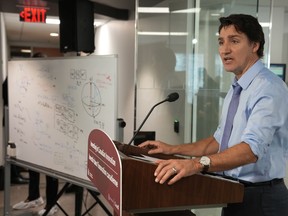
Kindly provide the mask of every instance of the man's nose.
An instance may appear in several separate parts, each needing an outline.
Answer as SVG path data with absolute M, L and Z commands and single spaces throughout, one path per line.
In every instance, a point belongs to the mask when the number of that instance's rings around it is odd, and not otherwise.
M 231 49 L 229 45 L 230 44 L 224 43 L 219 47 L 219 51 L 221 55 L 222 52 L 223 54 L 228 53 L 232 52 L 231 51 Z

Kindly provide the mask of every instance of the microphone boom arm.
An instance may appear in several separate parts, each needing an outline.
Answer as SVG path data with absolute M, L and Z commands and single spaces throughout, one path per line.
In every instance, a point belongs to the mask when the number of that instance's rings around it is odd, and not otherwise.
M 145 118 L 137 130 L 134 134 L 134 135 L 127 145 L 129 146 L 133 142 L 135 138 L 138 134 L 141 129 L 148 118 L 154 109 L 154 108 L 163 103 L 169 100 L 166 99 L 162 101 L 160 102 L 159 102 L 152 107 L 149 112 L 146 116 Z

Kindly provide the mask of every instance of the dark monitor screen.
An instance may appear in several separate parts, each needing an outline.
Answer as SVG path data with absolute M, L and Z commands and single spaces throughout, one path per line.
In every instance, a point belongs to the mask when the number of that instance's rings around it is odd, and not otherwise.
M 283 81 L 285 81 L 286 69 L 286 64 L 277 64 L 271 63 L 270 66 L 270 70 L 275 74 L 280 77 Z
M 155 140 L 156 132 L 154 131 L 139 131 L 134 140 L 134 145 L 138 146 L 140 144 L 145 141 L 150 140 Z

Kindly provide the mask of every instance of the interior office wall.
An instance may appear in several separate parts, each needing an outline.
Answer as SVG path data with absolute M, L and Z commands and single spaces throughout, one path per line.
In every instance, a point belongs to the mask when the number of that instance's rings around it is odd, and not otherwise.
M 283 42 L 283 46 L 282 55 L 283 63 L 286 63 L 287 67 L 288 65 L 288 12 L 286 12 L 284 16 L 284 31 Z M 288 83 L 288 69 L 286 66 L 286 83 Z
M 5 24 L 3 16 L 3 13 L 0 12 L 0 58 L 1 62 L 0 73 L 0 81 L 1 85 L 0 92 L 1 99 L 0 100 L 0 107 L 1 111 L 0 112 L 0 116 L 1 122 L 2 122 L 4 110 L 3 104 L 2 91 L 2 85 L 4 77 L 6 77 L 7 67 L 7 42 L 6 35 Z M 0 135 L 0 165 L 1 167 L 4 163 L 4 143 L 3 130 L 4 132 L 3 124 L 1 124 Z
M 284 63 L 288 66 L 288 12 L 285 12 L 285 8 L 281 7 L 274 7 L 273 10 L 272 21 L 271 42 L 270 63 Z M 288 82 L 288 78 L 287 77 L 288 73 L 288 69 L 286 66 L 286 83 Z
M 284 31 L 288 24 L 284 22 L 285 20 L 285 8 L 281 7 L 274 7 L 273 10 L 272 23 L 271 42 L 271 63 L 283 63 L 284 59 L 283 58 L 282 52 L 283 54 L 283 49 L 288 47 L 284 47 L 283 41 L 284 37 Z
M 134 102 L 134 66 L 135 32 L 135 27 L 134 14 L 131 14 L 131 19 L 127 21 L 112 20 L 101 26 L 96 29 L 95 36 L 95 50 L 94 54 L 99 55 L 105 55 L 116 54 L 118 57 L 118 90 L 117 94 L 118 102 L 118 118 L 123 118 L 126 123 L 126 127 L 124 129 L 124 142 L 128 143 L 133 134 L 133 124 Z
M 2 41 L 4 29 L 4 25 L 5 27 L 3 20 L 3 16 L 1 12 L 0 14 L 0 41 L 1 39 L 0 46 L 0 51 L 1 49 L 0 55 L 0 59 L 2 59 L 3 53 L 3 45 Z M 3 141 L 4 141 L 3 136 L 3 132 L 4 128 L 2 127 L 1 126 L 0 134 L 0 166 L 3 166 L 4 164 L 4 153 L 3 149 L 4 149 L 2 140 Z M 0 74 L 3 74 L 3 61 L 1 61 Z M 3 110 L 3 102 L 1 106 L 0 104 L 0 109 Z M 4 112 L 1 112 L 0 117 L 2 120 L 3 116 L 1 114 Z M 2 88 L 0 88 L 0 93 L 2 96 Z M 1 101 L 2 103 L 2 100 Z
M 137 89 L 136 118 L 137 128 L 141 123 L 152 106 L 165 98 L 172 92 L 177 92 L 180 96 L 178 100 L 172 103 L 166 103 L 161 105 L 155 109 L 143 127 L 142 131 L 156 131 L 155 138 L 172 144 L 183 143 L 184 139 L 186 125 L 191 125 L 191 118 L 184 118 L 187 110 L 191 110 L 191 103 L 186 102 L 188 95 L 185 90 L 186 82 L 186 65 L 191 65 L 191 59 L 185 61 L 188 55 L 186 43 L 188 39 L 187 34 L 188 28 L 194 28 L 193 19 L 188 19 L 187 16 L 191 16 L 184 13 L 139 13 L 137 23 L 137 65 Z M 163 1 L 160 7 L 168 7 L 169 1 Z M 141 7 L 145 7 L 147 2 L 144 0 L 138 2 Z M 191 141 L 190 130 L 187 134 L 187 141 Z M 177 66 L 177 57 L 179 61 L 184 60 Z M 173 5 L 181 5 L 182 1 Z M 175 32 L 180 32 L 180 34 L 174 35 Z M 154 2 L 158 8 L 157 1 Z M 194 4 L 191 0 L 189 4 Z M 191 87 L 189 93 L 193 91 Z M 179 129 L 174 130 L 174 126 Z M 189 84 L 193 85 L 191 81 Z

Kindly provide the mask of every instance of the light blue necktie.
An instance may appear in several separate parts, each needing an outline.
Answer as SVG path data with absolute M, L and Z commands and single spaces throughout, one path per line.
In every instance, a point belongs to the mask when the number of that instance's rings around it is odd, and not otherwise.
M 221 146 L 220 151 L 223 151 L 228 148 L 228 143 L 231 133 L 233 127 L 233 123 L 234 117 L 236 113 L 239 103 L 240 94 L 242 90 L 242 88 L 237 82 L 232 85 L 234 90 L 233 91 L 232 99 L 231 99 L 228 110 L 225 126 L 221 143 Z

